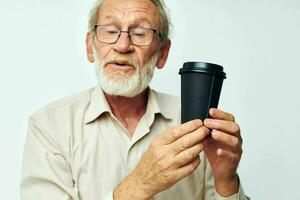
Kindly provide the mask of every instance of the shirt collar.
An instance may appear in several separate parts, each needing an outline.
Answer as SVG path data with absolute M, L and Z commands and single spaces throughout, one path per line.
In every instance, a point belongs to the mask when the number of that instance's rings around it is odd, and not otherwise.
M 112 113 L 103 91 L 99 85 L 93 89 L 90 96 L 90 101 L 88 105 L 87 111 L 85 119 L 85 124 L 92 122 L 105 112 L 107 112 Z M 153 90 L 149 88 L 148 91 L 148 100 L 146 112 L 148 114 L 161 114 L 164 118 L 169 119 L 175 118 L 174 117 L 175 113 L 174 112 L 174 108 L 170 108 L 170 105 L 168 106 L 167 98 L 162 98 L 160 94 Z
M 149 109 L 149 113 L 157 114 L 161 114 L 164 118 L 169 119 L 171 119 L 175 117 L 174 109 L 170 108 L 170 106 L 172 105 L 168 104 L 168 100 L 166 98 L 162 98 L 161 94 L 155 91 L 156 90 L 149 89 L 148 100 L 147 111 L 146 111 L 147 113 Z
M 99 85 L 93 89 L 90 96 L 90 101 L 88 105 L 85 121 L 86 124 L 91 122 L 98 118 L 102 113 L 107 112 L 111 113 L 111 109 L 102 90 L 100 86 Z

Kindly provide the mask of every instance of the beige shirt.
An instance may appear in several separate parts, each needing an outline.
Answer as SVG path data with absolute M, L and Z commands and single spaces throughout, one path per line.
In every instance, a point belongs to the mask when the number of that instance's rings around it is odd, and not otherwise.
M 179 98 L 149 90 L 148 101 L 146 112 L 140 120 L 132 138 L 124 127 L 113 114 L 100 87 L 97 87 L 63 99 L 50 104 L 35 113 L 29 118 L 28 131 L 24 151 L 21 186 L 21 196 L 23 200 L 113 200 L 112 191 L 135 166 L 153 139 L 167 128 L 180 123 L 180 103 Z M 183 179 L 169 189 L 156 195 L 155 200 L 206 200 L 225 199 L 229 200 L 246 199 L 240 185 L 239 193 L 227 198 L 220 197 L 215 191 L 211 171 L 203 153 L 200 153 L 201 164 L 193 174 Z

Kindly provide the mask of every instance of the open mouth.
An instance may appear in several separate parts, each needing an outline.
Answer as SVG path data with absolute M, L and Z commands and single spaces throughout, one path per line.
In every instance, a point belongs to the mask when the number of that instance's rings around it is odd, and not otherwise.
M 130 68 L 134 68 L 134 66 L 130 63 L 126 61 L 116 61 L 112 62 L 108 62 L 107 65 L 111 64 L 112 65 L 117 67 L 121 67 L 126 68 L 124 67 Z
M 122 63 L 113 63 L 120 66 L 128 66 L 128 64 Z

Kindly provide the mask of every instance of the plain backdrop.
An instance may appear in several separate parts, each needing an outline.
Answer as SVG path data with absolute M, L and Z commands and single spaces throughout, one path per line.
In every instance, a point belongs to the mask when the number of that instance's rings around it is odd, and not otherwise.
M 300 146 L 299 115 L 300 89 L 300 1 L 292 0 L 166 0 L 173 26 L 171 35 L 172 46 L 168 62 L 164 69 L 156 71 L 151 85 L 154 89 L 180 96 L 180 77 L 177 72 L 185 61 L 202 61 L 213 62 L 223 65 L 228 77 L 224 83 L 219 107 L 234 114 L 241 127 L 244 141 L 244 152 L 239 168 L 239 172 L 244 189 L 248 195 L 257 200 L 281 200 L 300 199 L 299 184 Z M 22 152 L 26 131 L 28 116 L 43 105 L 59 98 L 93 87 L 96 83 L 93 65 L 89 64 L 86 58 L 84 41 L 87 28 L 88 13 L 94 1 L 88 0 L 0 0 L 0 95 L 0 124 L 0 200 L 19 200 L 19 187 Z

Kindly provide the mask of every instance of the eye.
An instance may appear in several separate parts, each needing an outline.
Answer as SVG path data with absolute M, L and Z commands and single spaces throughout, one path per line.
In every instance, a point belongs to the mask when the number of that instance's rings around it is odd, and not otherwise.
M 145 33 L 133 33 L 134 36 L 142 37 L 145 36 Z
M 104 26 L 106 27 L 102 27 L 102 32 L 108 35 L 112 35 L 119 34 L 119 29 L 113 26 Z
M 134 28 L 136 29 L 132 29 L 130 33 L 131 33 L 132 36 L 142 37 L 146 36 L 147 32 L 146 29 L 138 28 Z
M 118 30 L 112 30 L 114 29 L 110 30 L 112 29 L 108 29 L 104 31 L 109 34 L 118 34 Z

